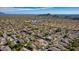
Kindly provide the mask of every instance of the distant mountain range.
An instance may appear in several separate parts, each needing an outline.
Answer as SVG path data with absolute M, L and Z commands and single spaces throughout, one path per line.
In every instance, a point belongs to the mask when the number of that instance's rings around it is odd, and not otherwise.
M 0 16 L 72 16 L 79 17 L 79 14 L 49 14 L 51 13 L 45 14 L 6 14 L 2 12 L 0 12 Z
M 63 18 L 70 19 L 77 20 L 75 19 L 79 20 L 79 14 L 48 14 L 50 13 L 46 14 L 7 14 L 0 12 L 0 16 L 47 16 L 45 17 L 50 16 L 48 17 L 52 16 L 50 17 L 54 16 L 52 17 Z

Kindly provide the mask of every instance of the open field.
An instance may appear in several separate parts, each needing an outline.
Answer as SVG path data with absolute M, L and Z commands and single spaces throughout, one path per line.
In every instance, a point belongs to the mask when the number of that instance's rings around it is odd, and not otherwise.
M 3 51 L 70 51 L 74 50 L 72 51 L 76 50 L 75 51 L 79 50 L 79 43 L 78 45 L 79 41 L 79 21 L 78 17 L 76 20 L 74 20 L 71 18 L 62 17 L 52 16 L 0 16 L 0 50 Z

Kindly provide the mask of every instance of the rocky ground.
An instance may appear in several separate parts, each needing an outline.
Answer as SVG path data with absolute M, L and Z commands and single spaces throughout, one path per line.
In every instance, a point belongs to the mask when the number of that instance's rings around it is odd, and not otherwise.
M 79 49 L 79 31 L 78 29 L 76 30 L 66 28 L 53 26 L 44 25 L 43 22 L 44 24 L 45 20 L 40 21 L 39 19 L 39 21 L 35 19 L 36 20 L 32 20 L 28 18 L 29 19 L 25 18 L 19 17 L 20 18 L 16 17 L 11 18 L 13 17 L 0 17 L 0 51 L 78 51 Z M 46 22 L 47 24 L 47 19 Z M 49 25 L 49 22 L 48 23 Z

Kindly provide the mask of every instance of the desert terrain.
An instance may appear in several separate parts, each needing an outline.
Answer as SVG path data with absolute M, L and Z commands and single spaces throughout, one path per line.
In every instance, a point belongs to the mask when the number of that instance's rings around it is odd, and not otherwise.
M 0 16 L 0 51 L 79 51 L 79 18 L 77 17 L 64 16 L 48 15 L 39 15 L 35 16 Z

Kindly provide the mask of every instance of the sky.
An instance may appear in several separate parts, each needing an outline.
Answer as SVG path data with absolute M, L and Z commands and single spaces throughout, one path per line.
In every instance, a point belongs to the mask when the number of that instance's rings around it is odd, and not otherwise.
M 46 13 L 55 14 L 79 14 L 79 7 L 0 7 L 0 13 L 9 14 L 48 14 Z

